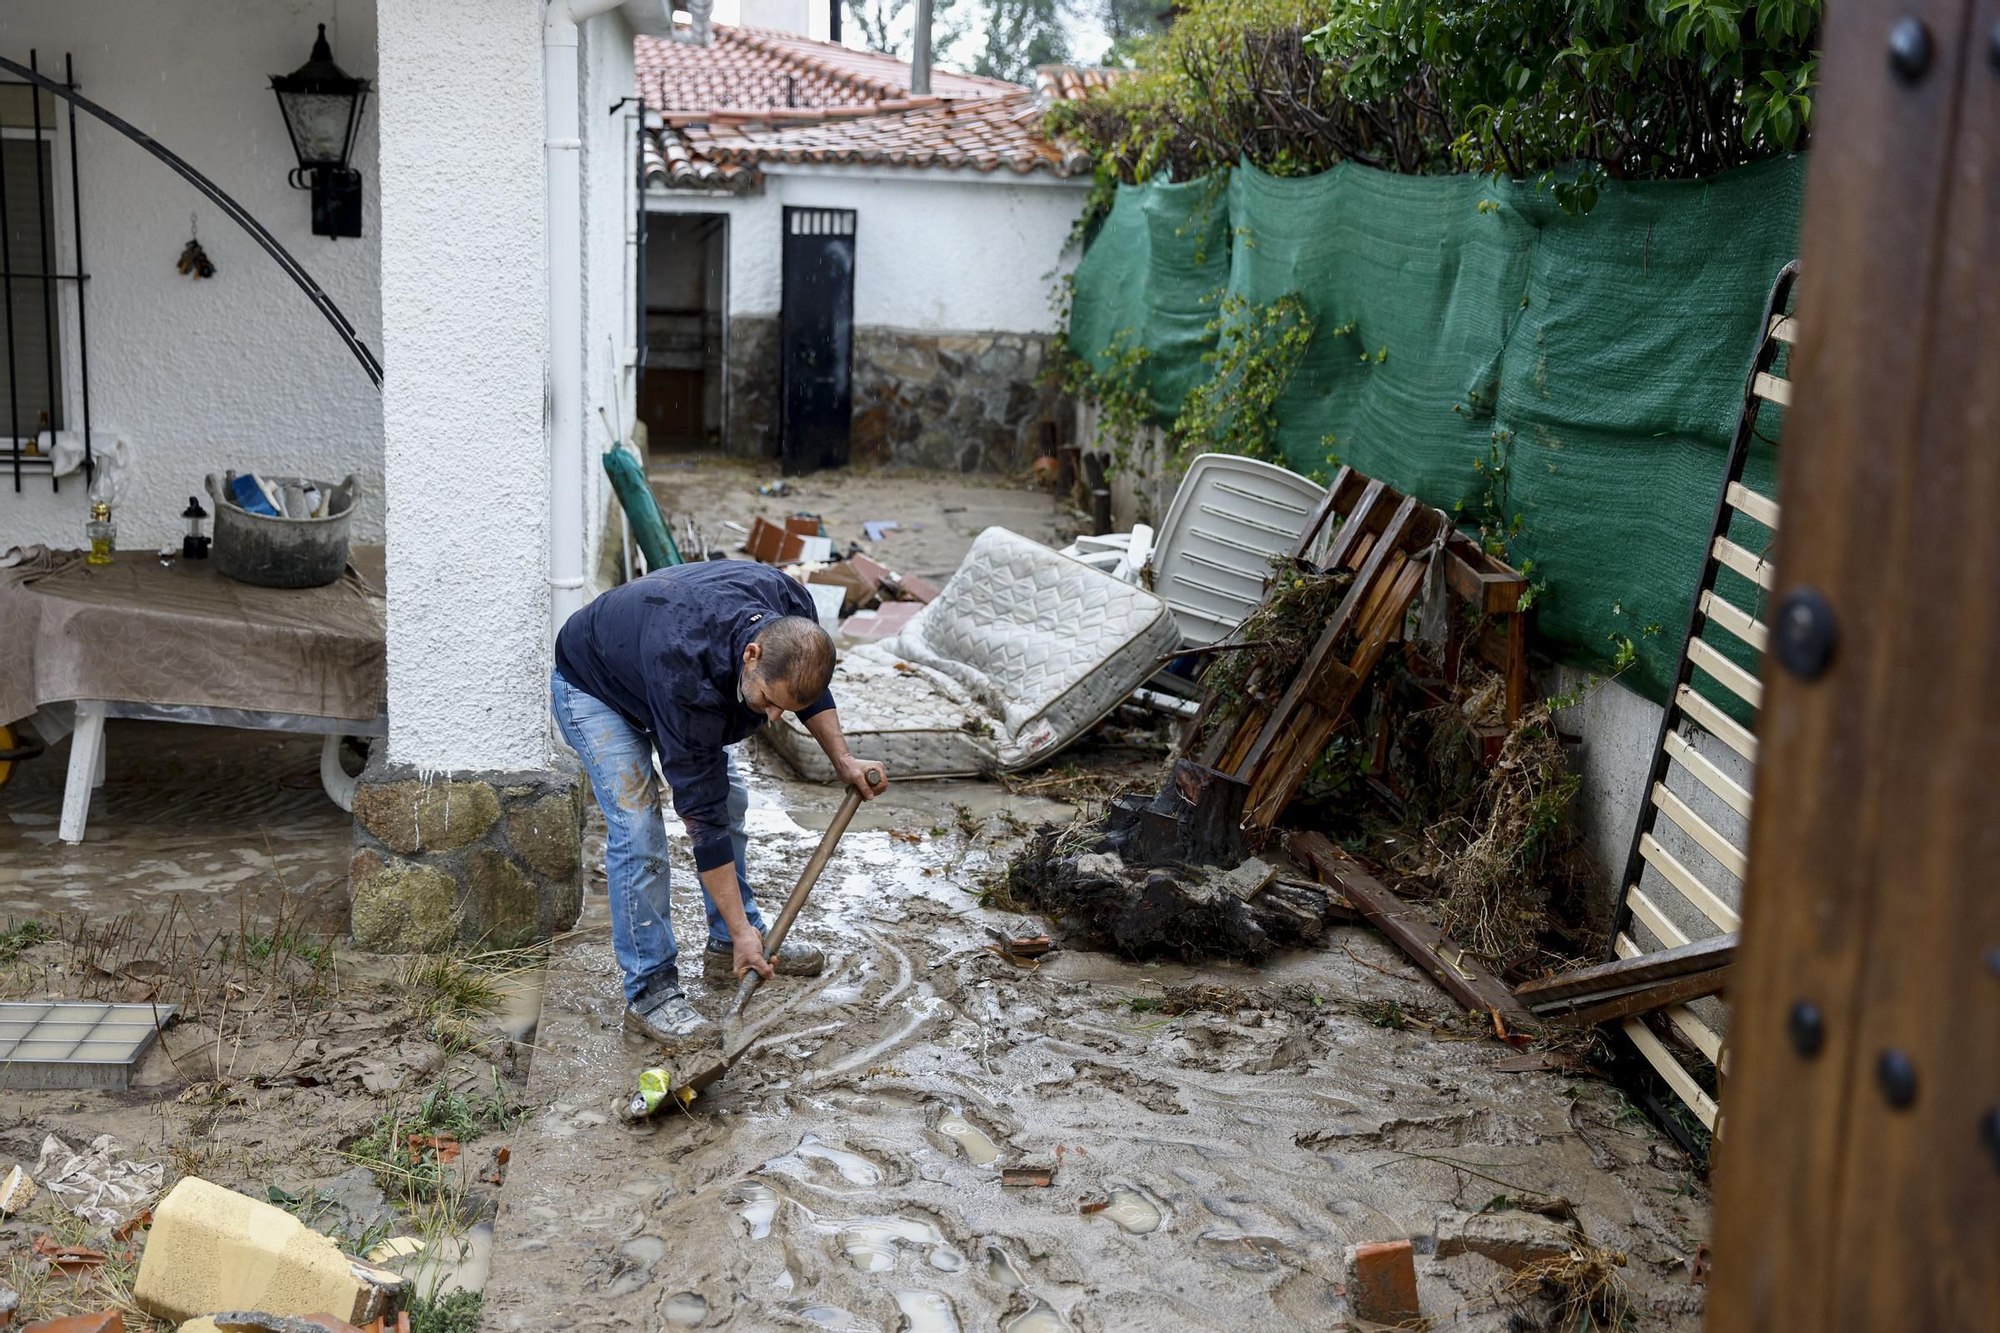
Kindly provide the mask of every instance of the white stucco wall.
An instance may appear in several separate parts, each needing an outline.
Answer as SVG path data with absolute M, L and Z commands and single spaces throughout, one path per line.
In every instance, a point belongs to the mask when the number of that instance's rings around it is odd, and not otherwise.
M 352 470 L 364 485 L 355 539 L 379 542 L 383 532 L 381 401 L 358 364 L 322 317 L 258 246 L 167 168 L 109 128 L 79 113 L 78 150 L 86 270 L 92 424 L 98 436 L 123 435 L 134 456 L 117 512 L 121 546 L 143 549 L 178 540 L 187 495 L 199 492 L 204 474 L 230 467 L 337 479 Z M 0 6 L 0 51 L 24 62 L 31 47 L 59 78 L 64 52 L 72 54 L 81 91 L 180 154 L 255 215 L 304 266 L 378 352 L 383 334 L 378 282 L 382 186 L 377 166 L 378 106 L 371 100 L 354 159 L 365 178 L 364 236 L 338 241 L 311 235 L 308 193 L 290 189 L 285 175 L 296 164 L 267 78 L 306 62 L 318 22 L 325 22 L 335 58 L 351 75 L 376 75 L 376 21 L 374 0 L 147 0 L 10 0 Z M 53 492 L 46 474 L 25 476 L 21 493 L 0 482 L 0 547 L 22 542 L 80 546 L 89 502 L 80 473 Z M 56 143 L 58 218 L 65 271 L 75 271 L 69 246 L 68 114 L 63 109 Z M 64 306 L 66 411 L 82 427 L 74 302 Z M 218 274 L 205 282 L 180 277 L 174 265 L 189 235 L 190 215 Z
M 549 653 L 548 522 L 549 458 L 544 421 L 547 325 L 545 269 L 541 6 L 519 0 L 396 0 L 380 13 L 380 129 L 384 258 L 381 281 L 386 382 L 383 402 L 388 511 L 390 760 L 437 770 L 533 769 L 549 758 L 545 694 Z
M 728 306 L 730 316 L 775 316 L 781 305 L 781 235 L 783 207 L 835 207 L 856 209 L 855 324 L 934 332 L 1054 332 L 1059 327 L 1049 299 L 1058 276 L 1073 267 L 1075 256 L 1064 245 L 1088 195 L 1089 181 L 1034 177 L 1026 184 L 1016 178 L 927 169 L 794 168 L 767 175 L 761 195 L 715 199 L 660 189 L 649 192 L 648 207 L 662 212 L 721 212 L 730 216 Z

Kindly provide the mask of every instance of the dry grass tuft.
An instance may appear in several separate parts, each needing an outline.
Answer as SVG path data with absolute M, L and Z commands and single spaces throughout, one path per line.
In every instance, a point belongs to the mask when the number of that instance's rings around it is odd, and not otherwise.
M 1519 1270 L 1502 1289 L 1503 1296 L 1523 1297 L 1540 1294 L 1555 1301 L 1555 1310 L 1548 1327 L 1579 1332 L 1586 1330 L 1616 1330 L 1626 1328 L 1635 1316 L 1629 1290 L 1619 1270 L 1626 1265 L 1627 1255 L 1578 1237 L 1578 1243 L 1564 1254 L 1532 1263 Z

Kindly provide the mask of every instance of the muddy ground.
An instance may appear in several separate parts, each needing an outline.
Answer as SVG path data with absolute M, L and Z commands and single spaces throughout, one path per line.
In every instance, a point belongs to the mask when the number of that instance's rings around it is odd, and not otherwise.
M 1051 495 L 1018 480 L 862 469 L 829 471 L 784 481 L 788 493 L 778 497 L 759 493 L 758 486 L 778 482 L 774 469 L 707 456 L 669 455 L 651 459 L 650 481 L 663 514 L 677 528 L 690 515 L 714 548 L 734 549 L 742 538 L 725 525 L 731 520 L 747 527 L 759 516 L 778 522 L 795 513 L 819 514 L 838 556 L 854 546 L 893 569 L 943 583 L 980 531 L 996 525 L 1059 548 L 1075 538 L 1080 516 L 1056 506 Z M 896 521 L 898 529 L 870 542 L 862 524 L 879 520 Z
M 993 937 L 1064 928 L 982 902 L 981 890 L 1030 826 L 1071 813 L 1063 802 L 1151 776 L 1160 755 L 1097 740 L 1020 784 L 900 784 L 858 818 L 797 929 L 831 958 L 824 977 L 776 982 L 752 1003 L 766 1039 L 690 1109 L 629 1128 L 614 1113 L 655 1051 L 621 1034 L 595 819 L 585 919 L 542 969 L 502 957 L 419 978 L 408 961 L 360 957 L 336 936 L 352 828 L 318 789 L 316 741 L 113 721 L 107 781 L 80 849 L 55 841 L 65 743 L 0 789 L 0 926 L 34 916 L 63 936 L 0 960 L 0 995 L 130 998 L 177 984 L 186 1009 L 124 1093 L 0 1092 L 0 1163 L 32 1161 L 49 1132 L 75 1145 L 110 1132 L 127 1155 L 269 1197 L 360 1248 L 393 1234 L 429 1236 L 448 1261 L 420 1277 L 424 1293 L 485 1285 L 485 1328 L 1208 1329 L 1337 1327 L 1347 1317 L 1345 1247 L 1432 1232 L 1439 1212 L 1566 1198 L 1593 1241 L 1623 1254 L 1638 1329 L 1697 1329 L 1702 1288 L 1689 1282 L 1689 1260 L 1708 1233 L 1707 1190 L 1669 1143 L 1605 1083 L 1566 1071 L 1506 1072 L 1512 1052 L 1468 1030 L 1441 995 L 1376 934 L 1353 928 L 1259 968 L 1133 962 L 1071 946 L 1023 969 L 986 949 Z M 1067 540 L 1069 521 L 1038 493 L 942 478 L 811 478 L 781 500 L 756 495 L 757 470 L 655 466 L 663 507 L 708 516 L 819 511 L 840 539 L 869 517 L 925 524 L 880 542 L 877 558 L 923 576 L 946 575 L 979 529 L 996 522 L 1044 540 Z M 753 874 L 767 904 L 782 899 L 838 801 L 752 745 Z M 1551 1306 L 1484 1257 L 1417 1258 L 1425 1314 L 1444 1329 L 1543 1327 Z M 26 1248 L 35 1234 L 92 1239 L 46 1209 L 0 1225 L 0 1270 L 38 1315 L 120 1300 L 131 1260 L 80 1283 L 40 1273 Z M 415 1121 L 465 1142 L 457 1163 L 383 1154 Z M 1013 1163 L 1055 1168 L 1048 1188 L 1004 1188 L 998 1173 Z M 683 893 L 676 928 L 698 950 L 700 905 Z M 1206 987 L 1210 1007 L 1168 1013 L 1184 987 Z M 713 1014 L 720 996 L 690 967 L 690 994 Z
M 1460 1030 L 1443 996 L 1376 934 L 1355 928 L 1259 969 L 1139 962 L 1065 949 L 1024 970 L 989 952 L 990 932 L 1033 933 L 1046 923 L 982 904 L 976 886 L 1016 837 L 1005 814 L 956 816 L 967 795 L 909 784 L 848 835 L 796 930 L 830 955 L 823 978 L 779 981 L 753 1001 L 763 1043 L 691 1108 L 630 1128 L 614 1116 L 635 1072 L 658 1054 L 618 1032 L 619 998 L 599 897 L 551 965 L 528 1094 L 541 1111 L 519 1134 L 498 1230 L 487 1328 L 541 1327 L 555 1308 L 579 1329 L 666 1326 L 861 1329 L 1240 1329 L 1247 1313 L 1265 1327 L 1327 1329 L 1346 1317 L 1344 1248 L 1352 1243 L 1430 1234 L 1438 1213 L 1545 1195 L 1570 1199 L 1593 1241 L 1625 1253 L 1639 1328 L 1698 1328 L 1700 1288 L 1689 1284 L 1688 1260 L 1707 1233 L 1706 1192 L 1676 1150 L 1606 1084 L 1562 1074 L 1500 1072 L 1507 1049 Z M 793 781 L 761 755 L 753 785 L 753 877 L 776 898 L 808 858 L 836 797 Z M 1484 1257 L 1418 1260 L 1425 1312 L 1441 1328 L 1535 1327 L 1546 1304 L 1500 1293 L 1510 1275 Z M 1225 1012 L 1159 1013 L 1169 987 L 1217 986 Z M 1003 1188 L 998 1171 L 1011 1163 L 1056 1167 L 1049 1188 Z M 697 903 L 676 905 L 681 938 L 701 929 Z M 713 1013 L 722 996 L 690 976 L 695 1003 Z

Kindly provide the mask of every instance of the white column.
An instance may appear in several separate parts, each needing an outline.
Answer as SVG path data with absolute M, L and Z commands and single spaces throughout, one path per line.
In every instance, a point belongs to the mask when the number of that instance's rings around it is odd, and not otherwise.
M 543 6 L 518 0 L 397 0 L 379 5 L 378 98 L 380 161 L 388 623 L 389 759 L 431 770 L 516 770 L 544 768 L 549 760 L 546 681 L 550 662 L 548 560 L 550 469 L 545 414 L 548 312 L 545 270 L 542 65 Z

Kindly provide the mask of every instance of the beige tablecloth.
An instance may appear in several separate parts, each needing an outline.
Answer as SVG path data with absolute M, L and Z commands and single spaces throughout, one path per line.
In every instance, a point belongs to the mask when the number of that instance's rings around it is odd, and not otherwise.
M 34 552 L 20 566 L 0 570 L 0 723 L 25 717 L 44 704 L 82 699 L 250 710 L 345 719 L 375 719 L 385 708 L 385 627 L 381 548 L 355 548 L 349 570 L 332 586 L 301 590 L 263 589 L 225 579 L 209 561 L 176 561 L 167 569 L 152 552 L 119 552 L 110 566 L 90 566 L 76 552 Z

